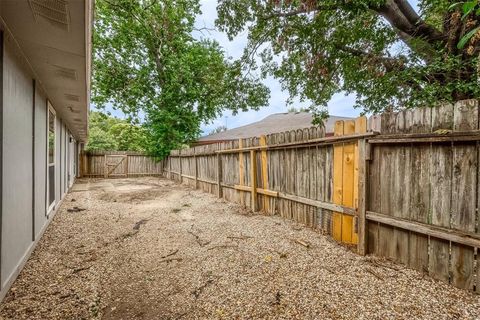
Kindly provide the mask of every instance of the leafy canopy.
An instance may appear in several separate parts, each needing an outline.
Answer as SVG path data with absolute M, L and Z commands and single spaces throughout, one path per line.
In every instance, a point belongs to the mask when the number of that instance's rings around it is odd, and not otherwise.
M 149 137 L 147 148 L 149 152 L 158 156 L 164 156 L 172 149 L 196 139 L 200 133 L 200 124 L 214 119 L 225 109 L 232 110 L 234 114 L 240 110 L 256 109 L 267 104 L 270 92 L 254 76 L 242 74 L 241 63 L 227 60 L 222 49 L 217 42 L 205 39 L 198 40 L 193 37 L 195 17 L 200 13 L 199 0 L 97 0 L 96 5 L 96 14 L 94 40 L 93 100 L 99 108 L 109 104 L 127 114 L 132 119 L 139 119 L 143 121 Z
M 126 120 L 121 119 L 109 116 L 103 113 L 96 111 L 91 111 L 89 117 L 89 139 L 85 149 L 88 151 L 94 151 L 98 150 L 105 151 L 146 151 L 146 147 L 148 139 L 148 132 L 146 129 L 139 125 L 132 124 Z
M 264 76 L 272 75 L 279 79 L 284 89 L 289 90 L 290 96 L 313 101 L 312 111 L 318 116 L 326 115 L 324 107 L 334 94 L 342 91 L 356 94 L 356 103 L 368 112 L 379 112 L 388 108 L 413 107 L 438 102 L 480 97 L 480 90 L 476 65 L 480 52 L 480 10 L 478 1 L 465 1 L 453 6 L 458 1 L 438 0 L 420 0 L 421 13 L 417 14 L 408 0 L 219 0 L 217 26 L 232 38 L 248 30 L 248 45 L 241 60 L 247 69 L 258 67 L 256 56 L 261 58 L 260 70 Z
M 227 126 L 221 125 L 210 131 L 209 135 L 211 135 L 223 132 L 228 130 Z

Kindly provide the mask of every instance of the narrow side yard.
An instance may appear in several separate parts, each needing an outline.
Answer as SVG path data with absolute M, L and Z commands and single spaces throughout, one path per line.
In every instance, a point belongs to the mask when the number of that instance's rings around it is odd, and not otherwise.
M 253 214 L 239 206 L 222 201 L 212 196 L 160 178 L 108 180 L 80 180 L 66 199 L 25 268 L 0 306 L 0 319 L 230 319 L 234 318 L 299 319 L 480 319 L 480 297 L 433 280 L 415 271 L 382 260 L 359 256 L 317 232 L 280 218 Z

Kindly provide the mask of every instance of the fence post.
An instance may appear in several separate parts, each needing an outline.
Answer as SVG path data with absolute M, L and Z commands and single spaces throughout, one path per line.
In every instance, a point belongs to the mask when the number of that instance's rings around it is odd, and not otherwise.
M 183 174 L 182 169 L 182 161 L 183 163 L 182 159 L 183 159 L 181 155 L 182 155 L 182 153 L 180 149 L 179 155 L 180 171 L 179 173 L 180 183 L 183 183 L 183 179 L 182 174 Z
M 125 175 L 128 179 L 128 177 L 129 167 L 128 169 L 129 163 L 128 159 L 129 155 L 127 153 L 125 156 Z
M 261 161 L 262 169 L 261 167 L 263 189 L 268 190 L 268 178 L 267 157 L 267 153 L 266 149 L 262 149 L 261 152 Z M 263 210 L 264 209 L 265 213 L 269 213 L 269 198 L 265 193 L 263 196 L 264 200 L 263 202 L 264 206 Z M 266 146 L 267 144 L 265 135 L 260 136 L 260 146 Z
M 172 169 L 172 155 L 171 152 L 168 158 L 169 164 L 169 179 L 172 180 L 173 180 Z
M 217 194 L 218 198 L 222 198 L 223 194 L 222 193 L 222 188 L 221 184 L 222 178 L 222 169 L 221 154 L 219 153 L 217 153 Z
M 251 200 L 251 208 L 253 212 L 257 211 L 257 170 L 256 155 L 256 151 L 251 149 L 250 154 L 250 158 L 251 166 L 250 164 L 251 170 Z
M 244 184 L 245 179 L 244 178 L 244 162 L 243 157 L 244 155 L 242 151 L 239 151 L 239 185 L 243 186 Z M 239 149 L 242 149 L 243 147 L 243 139 L 239 139 Z
M 241 137 L 239 140 L 239 185 L 242 186 L 245 184 L 245 179 L 244 172 L 245 174 L 244 161 L 244 154 L 241 150 L 243 147 L 243 140 Z M 242 191 L 237 191 L 240 199 L 240 203 L 243 205 L 245 205 L 244 199 Z
M 107 156 L 105 153 L 104 160 L 104 178 L 108 178 L 108 167 L 107 160 Z
M 194 155 L 195 169 L 195 189 L 198 189 L 198 168 L 197 157 L 195 153 L 195 149 L 194 148 L 194 153 L 193 157 Z
M 365 255 L 367 250 L 367 241 L 366 218 L 366 204 L 367 190 L 366 186 L 367 182 L 367 159 L 366 154 L 367 152 L 366 139 L 360 139 L 358 142 L 358 190 L 357 217 L 358 235 L 357 252 L 361 255 Z

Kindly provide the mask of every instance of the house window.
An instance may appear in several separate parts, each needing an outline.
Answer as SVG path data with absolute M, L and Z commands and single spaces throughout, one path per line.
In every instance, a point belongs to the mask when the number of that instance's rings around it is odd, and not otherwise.
M 54 163 L 55 159 L 54 155 L 55 143 L 55 114 L 51 111 L 53 110 L 49 110 L 49 124 L 48 141 L 48 145 L 49 165 Z
M 55 159 L 56 161 L 55 152 L 55 119 L 56 115 L 54 110 L 50 103 L 48 103 L 48 138 L 47 149 L 48 159 L 47 168 L 48 172 L 47 181 L 47 189 L 48 197 L 47 195 L 48 203 L 48 213 L 54 207 L 55 203 Z

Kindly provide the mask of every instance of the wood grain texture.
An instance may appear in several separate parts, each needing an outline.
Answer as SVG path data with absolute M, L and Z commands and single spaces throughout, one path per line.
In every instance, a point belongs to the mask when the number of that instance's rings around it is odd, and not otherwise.
M 369 168 L 369 172 L 368 197 L 368 204 L 367 208 L 372 211 L 381 212 L 381 202 L 380 169 L 381 156 L 380 154 L 381 148 L 375 145 L 372 150 L 372 158 L 370 162 Z M 380 257 L 379 246 L 379 232 L 380 226 L 378 222 L 371 221 L 367 221 L 367 231 L 368 242 L 367 253 L 374 254 Z
M 451 228 L 458 230 L 472 232 L 476 232 L 476 224 L 478 188 L 478 154 L 477 143 L 456 143 L 453 148 L 452 191 L 452 207 Z M 458 287 L 466 289 L 473 289 L 475 285 L 474 269 L 475 263 L 475 255 L 474 248 L 455 243 L 451 243 L 451 280 L 452 284 Z M 454 131 L 476 130 L 479 129 L 478 111 L 478 103 L 468 103 L 460 102 L 455 104 L 453 121 Z
M 421 144 L 423 145 L 410 144 L 411 166 L 411 175 L 410 179 L 411 185 L 411 193 L 409 207 L 411 220 L 424 223 L 429 223 L 431 207 L 430 200 L 431 185 L 430 180 L 430 144 Z M 422 272 L 428 273 L 429 250 L 429 237 L 423 234 L 410 232 L 409 241 L 409 259 L 408 264 L 410 267 Z M 427 134 L 431 133 L 432 123 L 432 111 L 418 108 L 408 111 L 406 119 L 406 125 L 410 134 Z
M 401 145 L 396 147 L 392 154 L 393 160 L 393 182 L 391 210 L 391 214 L 395 217 L 408 219 L 410 214 L 409 207 L 411 193 L 410 190 L 412 184 L 410 180 L 411 164 L 411 148 Z M 400 228 L 394 228 L 393 233 L 393 242 L 395 253 L 395 261 L 408 265 L 409 255 L 409 232 Z M 400 133 L 404 133 L 409 131 L 407 125 L 409 121 L 408 117 L 411 114 L 406 110 L 397 113 L 395 121 L 395 132 Z
M 259 153 L 261 153 L 261 169 L 262 183 L 262 187 L 263 189 L 267 189 L 269 188 L 268 181 L 268 164 L 267 151 L 263 150 Z M 270 204 L 269 202 L 270 200 L 268 196 L 264 195 L 263 204 L 263 209 L 265 213 L 270 213 Z M 260 146 L 266 146 L 267 144 L 266 137 L 267 136 L 263 135 L 260 138 Z
M 342 190 L 342 205 L 354 208 L 354 185 L 355 181 L 354 177 L 355 175 L 355 143 L 345 143 L 343 146 Z M 353 217 L 342 214 L 342 231 L 341 242 L 349 244 L 353 244 Z M 344 135 L 350 135 L 355 133 L 355 120 L 348 120 L 344 122 Z
M 372 116 L 368 122 L 361 118 L 336 123 L 334 137 L 327 137 L 321 128 L 309 128 L 211 145 L 199 146 L 191 150 L 173 151 L 170 157 L 164 161 L 165 171 L 176 181 L 183 179 L 184 183 L 214 194 L 223 189 L 224 200 L 241 202 L 255 210 L 261 209 L 315 228 L 341 242 L 358 243 L 358 253 L 370 253 L 396 261 L 462 288 L 479 290 L 480 269 L 475 253 L 479 229 L 479 180 L 480 136 L 478 101 L 467 101 L 455 105 L 445 104 L 435 108 L 418 108 Z M 216 177 L 219 150 L 222 154 L 220 169 L 221 181 Z M 98 163 L 102 175 L 106 157 L 102 156 Z M 141 163 L 140 159 L 128 158 L 129 163 Z M 355 229 L 363 233 L 360 242 Z
M 410 179 L 411 185 L 411 193 L 409 206 L 410 216 L 410 220 L 423 223 L 429 223 L 430 199 L 430 167 L 429 163 L 430 151 L 430 145 L 411 146 L 411 175 Z M 411 231 L 409 239 L 409 259 L 408 266 L 422 272 L 428 272 L 428 251 L 429 241 L 428 236 Z
M 353 234 L 355 235 L 354 242 L 356 241 L 357 245 L 357 252 L 361 255 L 365 255 L 367 252 L 366 216 L 367 177 L 368 167 L 368 163 L 366 160 L 366 139 L 361 139 L 356 146 L 356 170 L 355 189 L 356 203 L 355 203 L 358 214 L 357 221 L 357 232 Z
M 343 145 L 335 145 L 333 153 L 333 187 L 332 202 L 336 204 L 343 204 L 343 166 L 344 152 Z M 334 239 L 338 241 L 342 241 L 342 214 L 338 212 L 333 212 L 332 217 L 332 229 L 331 233 Z M 334 134 L 336 136 L 340 136 L 344 134 L 344 121 L 338 121 L 335 123 Z
M 256 151 L 251 149 L 250 154 L 250 169 L 251 197 L 251 208 L 253 212 L 257 212 L 257 170 Z

